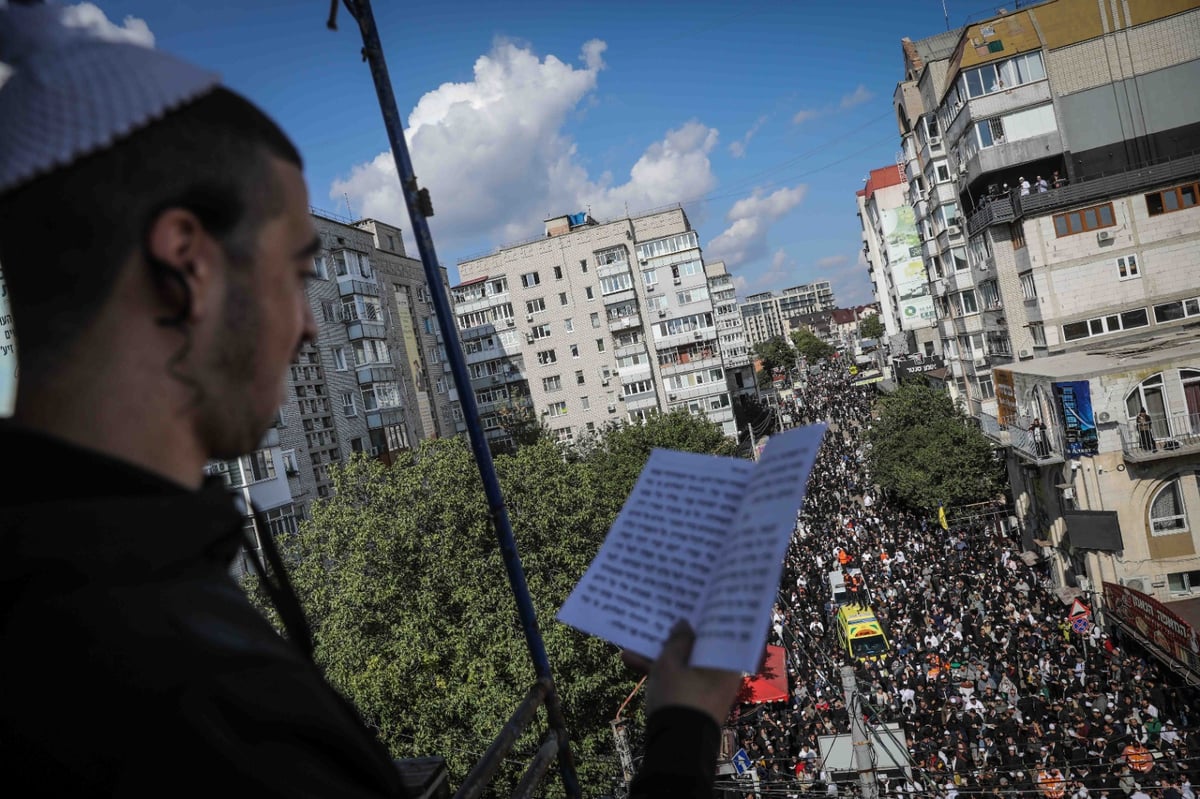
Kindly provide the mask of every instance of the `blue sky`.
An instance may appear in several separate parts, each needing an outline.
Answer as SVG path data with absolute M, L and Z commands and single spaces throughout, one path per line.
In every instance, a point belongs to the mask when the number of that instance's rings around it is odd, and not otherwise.
M 431 223 L 439 255 L 455 280 L 457 260 L 540 232 L 546 215 L 586 210 L 603 220 L 683 201 L 709 259 L 725 258 L 745 294 L 825 278 L 834 280 L 839 305 L 870 301 L 870 288 L 859 260 L 860 238 L 853 197 L 869 170 L 894 162 L 898 140 L 889 100 L 901 72 L 900 37 L 920 38 L 944 30 L 941 2 L 762 0 L 739 2 L 398 2 L 376 0 L 376 14 L 418 176 L 432 193 L 436 214 Z M 312 205 L 344 214 L 373 216 L 408 228 L 368 70 L 358 57 L 358 32 L 343 8 L 338 33 L 325 29 L 326 0 L 98 0 L 96 4 L 110 22 L 223 75 L 226 83 L 266 109 L 296 141 L 304 155 Z M 977 0 L 947 0 L 952 24 L 993 10 Z

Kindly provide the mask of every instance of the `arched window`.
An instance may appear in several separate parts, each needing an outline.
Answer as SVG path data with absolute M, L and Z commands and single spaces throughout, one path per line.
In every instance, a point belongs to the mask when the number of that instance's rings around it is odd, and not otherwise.
M 1168 423 L 1168 408 L 1165 395 L 1163 375 L 1159 373 L 1145 379 L 1129 392 L 1126 398 L 1127 416 L 1130 421 L 1136 420 L 1140 410 L 1144 407 L 1151 419 L 1152 429 L 1155 439 L 1169 438 Z
M 1159 490 L 1153 497 L 1150 507 L 1150 519 L 1151 535 L 1156 536 L 1171 535 L 1186 532 L 1188 528 L 1186 514 L 1179 479 L 1173 479 Z

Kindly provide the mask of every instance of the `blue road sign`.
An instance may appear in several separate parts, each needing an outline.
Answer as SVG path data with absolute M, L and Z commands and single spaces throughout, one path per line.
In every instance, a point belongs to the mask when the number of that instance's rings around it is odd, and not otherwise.
M 752 763 L 750 757 L 744 749 L 739 749 L 732 759 L 732 763 L 736 772 L 739 776 L 744 774 L 752 768 Z

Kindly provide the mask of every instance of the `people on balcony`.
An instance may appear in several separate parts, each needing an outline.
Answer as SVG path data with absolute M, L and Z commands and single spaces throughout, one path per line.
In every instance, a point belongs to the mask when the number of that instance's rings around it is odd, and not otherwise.
M 1038 458 L 1044 458 L 1050 456 L 1050 450 L 1049 441 L 1046 434 L 1046 428 L 1039 418 L 1034 418 L 1028 429 L 1031 435 L 1034 445 L 1035 452 Z
M 1140 410 L 1135 419 L 1135 425 L 1138 435 L 1140 449 L 1144 451 L 1156 452 L 1157 448 L 1152 427 L 1152 419 L 1143 405 Z

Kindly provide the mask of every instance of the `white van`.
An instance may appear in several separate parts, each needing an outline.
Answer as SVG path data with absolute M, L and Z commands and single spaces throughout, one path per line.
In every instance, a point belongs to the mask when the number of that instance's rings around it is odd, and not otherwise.
M 849 598 L 849 593 L 845 583 L 845 578 L 842 570 L 830 572 L 828 576 L 832 601 L 837 606 L 845 605 Z

